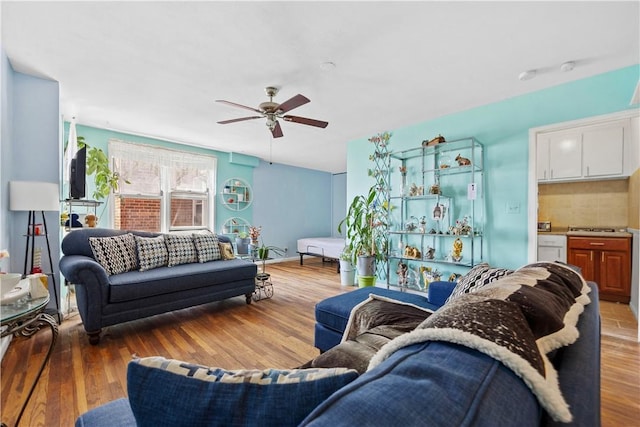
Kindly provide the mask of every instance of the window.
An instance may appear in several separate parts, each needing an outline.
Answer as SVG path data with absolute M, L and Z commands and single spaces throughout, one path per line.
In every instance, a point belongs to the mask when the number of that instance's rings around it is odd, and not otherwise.
M 119 191 L 115 196 L 114 211 L 114 228 L 164 232 L 174 230 L 209 228 L 213 230 L 214 206 L 213 202 L 215 183 L 216 159 L 215 157 L 125 142 L 112 139 L 109 143 L 109 153 L 113 161 L 114 170 L 120 174 Z

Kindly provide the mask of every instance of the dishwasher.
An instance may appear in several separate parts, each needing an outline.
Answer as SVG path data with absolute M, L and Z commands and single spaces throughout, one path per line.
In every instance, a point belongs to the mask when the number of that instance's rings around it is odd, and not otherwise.
M 538 234 L 537 257 L 537 261 L 560 261 L 566 263 L 567 261 L 567 239 L 565 235 L 544 235 Z

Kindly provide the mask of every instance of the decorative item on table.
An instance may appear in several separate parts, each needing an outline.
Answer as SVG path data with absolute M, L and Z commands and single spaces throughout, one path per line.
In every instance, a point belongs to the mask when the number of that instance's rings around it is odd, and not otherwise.
M 0 303 L 3 305 L 14 304 L 21 304 L 28 296 L 29 292 L 28 281 L 21 281 L 22 275 L 18 273 L 5 273 L 0 275 Z
M 405 245 L 404 256 L 407 258 L 419 259 L 422 257 L 421 253 L 417 247 L 413 247 L 408 245 L 406 247 Z
M 242 255 L 248 255 L 249 251 L 248 247 L 250 240 L 247 233 L 243 231 L 240 231 L 237 236 L 236 239 L 236 250 L 237 254 Z
M 426 234 L 426 216 L 421 216 L 419 220 L 419 232 L 424 234 L 425 232 Z
M 465 215 L 462 220 L 456 220 L 456 224 L 448 229 L 452 235 L 472 235 L 472 229 L 469 223 L 469 217 Z
M 435 259 L 435 248 L 434 248 L 427 246 L 427 250 L 425 254 L 424 258 L 428 260 L 432 260 Z
M 458 163 L 459 166 L 467 166 L 471 165 L 471 160 L 467 158 L 463 157 L 462 157 L 459 153 L 455 159 Z
M 423 195 L 423 191 L 424 191 L 422 186 L 418 186 L 414 183 L 413 182 L 409 190 L 409 194 L 408 194 L 410 197 L 419 196 Z
M 32 298 L 42 298 L 48 296 L 48 279 L 46 275 L 41 273 L 37 274 L 33 274 L 26 276 L 29 281 L 29 285 L 30 293 Z
M 398 278 L 398 285 L 403 286 L 403 285 L 407 285 L 408 279 L 408 268 L 407 264 L 402 261 L 398 261 L 398 266 L 396 271 Z
M 454 262 L 458 262 L 462 260 L 462 256 L 463 244 L 462 240 L 460 238 L 456 238 L 453 243 L 452 247 L 451 258 Z
M 446 142 L 445 138 L 441 135 L 439 133 L 439 135 L 435 137 L 430 140 L 426 140 L 422 141 L 422 146 L 424 147 L 429 146 L 433 146 L 442 143 Z
M 437 203 L 434 207 L 432 212 L 432 216 L 433 220 L 438 221 L 442 220 L 444 217 L 446 212 L 446 208 L 443 204 Z

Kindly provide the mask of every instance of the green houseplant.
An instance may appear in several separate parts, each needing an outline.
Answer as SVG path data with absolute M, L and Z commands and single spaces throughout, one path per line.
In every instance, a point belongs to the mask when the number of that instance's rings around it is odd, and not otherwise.
M 376 201 L 377 186 L 373 185 L 369 190 L 368 194 L 355 196 L 348 209 L 347 215 L 338 225 L 338 232 L 341 233 L 344 225 L 347 244 L 345 249 L 350 254 L 352 265 L 357 265 L 358 277 L 375 277 L 375 260 L 382 260 L 386 250 L 387 242 L 386 238 L 387 210 L 384 206 Z
M 119 184 L 119 174 L 111 170 L 109 166 L 109 159 L 102 149 L 87 145 L 83 136 L 77 136 L 77 143 L 79 148 L 87 147 L 87 168 L 86 172 L 88 176 L 94 175 L 95 188 L 92 197 L 97 200 L 100 200 L 108 197 L 111 191 L 117 191 Z

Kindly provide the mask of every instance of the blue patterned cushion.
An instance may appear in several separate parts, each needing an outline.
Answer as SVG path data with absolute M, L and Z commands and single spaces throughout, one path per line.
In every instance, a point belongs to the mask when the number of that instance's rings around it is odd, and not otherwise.
M 193 234 L 193 240 L 197 253 L 197 259 L 199 263 L 207 262 L 221 259 L 221 255 L 220 250 L 218 236 L 212 233 L 203 233 L 199 234 Z
M 138 268 L 135 240 L 133 234 L 129 233 L 123 235 L 108 237 L 90 237 L 89 242 L 96 261 L 102 265 L 108 275 L 112 275 L 134 270 Z
M 163 236 L 151 237 L 147 237 L 135 236 L 136 243 L 137 247 L 139 268 L 140 271 L 144 271 L 168 265 L 168 254 Z
M 129 400 L 138 425 L 183 425 L 196 426 L 209 425 L 242 426 L 253 425 L 276 426 L 296 426 L 318 405 L 336 391 L 357 378 L 357 371 L 345 368 L 277 370 L 273 369 L 228 371 L 223 369 L 202 366 L 160 357 L 150 357 L 133 360 L 128 366 L 127 381 Z
M 174 235 L 168 234 L 164 236 L 168 252 L 168 265 L 169 267 L 182 264 L 197 262 L 197 255 L 193 240 L 191 235 Z

